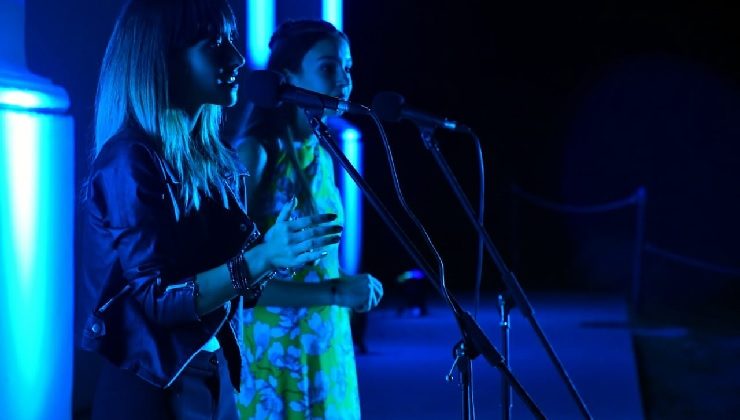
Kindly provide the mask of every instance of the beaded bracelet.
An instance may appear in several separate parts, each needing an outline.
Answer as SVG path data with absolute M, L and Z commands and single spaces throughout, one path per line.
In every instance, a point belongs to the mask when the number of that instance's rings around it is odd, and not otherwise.
M 238 294 L 248 300 L 256 300 L 261 294 L 267 282 L 273 279 L 277 273 L 276 271 L 271 271 L 260 277 L 255 280 L 250 273 L 249 267 L 242 251 L 238 255 L 227 261 L 227 266 L 231 278 L 232 286 Z

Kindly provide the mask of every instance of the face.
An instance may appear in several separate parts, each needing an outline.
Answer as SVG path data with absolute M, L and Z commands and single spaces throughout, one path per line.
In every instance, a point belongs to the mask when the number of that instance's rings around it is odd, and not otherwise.
M 226 106 L 232 106 L 236 103 L 238 86 L 236 79 L 239 69 L 245 62 L 244 58 L 236 48 L 230 35 L 222 34 L 210 39 L 203 39 L 182 51 L 174 58 L 171 72 L 170 95 L 174 104 L 192 112 L 207 104 Z
M 288 72 L 288 81 L 295 86 L 345 100 L 349 98 L 352 88 L 352 80 L 351 76 L 352 60 L 349 45 L 342 37 L 335 37 L 317 42 L 305 55 L 302 61 L 300 72 L 294 73 Z M 325 114 L 336 115 L 334 111 L 326 111 Z

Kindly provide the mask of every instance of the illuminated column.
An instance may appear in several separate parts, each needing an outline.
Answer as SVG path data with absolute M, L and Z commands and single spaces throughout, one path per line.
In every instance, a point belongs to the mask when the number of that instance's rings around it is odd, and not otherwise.
M 261 69 L 266 66 L 269 53 L 269 40 L 277 24 L 292 18 L 310 18 L 323 19 L 331 23 L 339 29 L 343 30 L 343 0 L 246 0 L 246 30 L 242 31 L 246 38 L 246 49 L 248 66 L 252 69 Z
M 246 0 L 246 31 L 243 31 L 246 37 L 247 53 L 247 65 L 252 69 L 262 69 L 266 67 L 269 56 L 269 40 L 275 28 L 275 12 L 276 0 Z
M 340 244 L 340 265 L 348 273 L 356 275 L 361 269 L 362 219 L 362 198 L 361 193 L 354 181 L 343 168 L 339 167 L 337 179 L 345 212 L 345 221 Z M 361 175 L 363 174 L 363 147 L 360 131 L 345 119 L 337 117 L 338 118 L 330 118 L 327 124 L 332 128 L 332 132 L 336 134 L 337 140 L 344 154 L 350 162 Z
M 347 273 L 354 274 L 361 270 L 362 238 L 362 199 L 360 191 L 350 176 L 342 168 L 339 172 L 338 182 L 342 197 L 343 206 L 345 210 L 345 224 L 340 247 L 340 264 Z M 363 174 L 363 154 L 361 132 L 353 125 L 341 117 L 329 122 L 339 134 L 340 145 L 344 154 L 361 175 Z M 343 30 L 343 0 L 321 0 L 321 18 L 331 23 L 339 30 Z
M 322 0 L 322 19 L 323 19 L 333 24 L 339 31 L 343 30 L 343 0 Z
M 64 90 L 26 70 L 24 50 L 25 0 L 0 0 L 0 334 L 0 365 L 3 371 L 0 383 L 0 419 L 71 419 L 73 344 L 73 239 L 75 190 L 74 185 L 74 140 L 72 119 L 65 114 L 70 103 Z

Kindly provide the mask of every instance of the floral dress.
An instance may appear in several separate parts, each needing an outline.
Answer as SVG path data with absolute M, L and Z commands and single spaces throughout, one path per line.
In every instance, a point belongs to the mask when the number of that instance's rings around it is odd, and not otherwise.
M 349 310 L 338 306 L 319 306 L 304 308 L 258 307 L 243 311 L 243 370 L 241 390 L 237 396 L 241 419 L 360 419 L 360 407 Z M 344 220 L 339 192 L 334 181 L 334 168 L 330 156 L 313 137 L 306 141 L 294 143 L 298 165 L 302 168 L 312 192 L 319 213 L 337 213 L 339 224 Z M 262 181 L 249 210 L 264 232 L 273 224 L 280 209 L 296 192 L 297 179 L 294 167 L 285 151 L 277 151 L 274 160 L 273 176 Z M 320 282 L 339 277 L 338 244 L 327 248 L 329 254 L 316 265 L 297 271 L 291 281 L 304 282 Z M 297 210 L 293 216 L 306 215 L 305 211 Z

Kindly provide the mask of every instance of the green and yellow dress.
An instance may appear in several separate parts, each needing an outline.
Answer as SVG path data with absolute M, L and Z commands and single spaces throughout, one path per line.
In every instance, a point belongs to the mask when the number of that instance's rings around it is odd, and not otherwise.
M 237 397 L 241 419 L 360 419 L 360 407 L 353 345 L 350 328 L 350 314 L 348 309 L 335 306 L 320 306 L 303 308 L 259 307 L 243 310 L 243 371 L 241 390 Z M 254 217 L 263 232 L 273 224 L 280 209 L 296 193 L 298 182 L 294 165 L 285 151 L 277 149 L 272 156 L 268 156 L 268 165 L 253 202 L 249 203 L 249 214 Z M 344 220 L 339 192 L 334 181 L 334 168 L 331 158 L 312 136 L 308 141 L 294 142 L 296 160 L 311 188 L 318 213 L 337 213 L 339 224 Z M 326 250 L 330 253 L 317 264 L 298 271 L 290 282 L 320 282 L 339 277 L 338 244 Z M 298 217 L 308 213 L 304 210 L 299 210 L 293 215 Z

